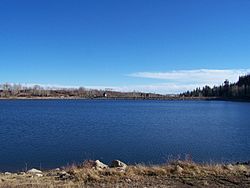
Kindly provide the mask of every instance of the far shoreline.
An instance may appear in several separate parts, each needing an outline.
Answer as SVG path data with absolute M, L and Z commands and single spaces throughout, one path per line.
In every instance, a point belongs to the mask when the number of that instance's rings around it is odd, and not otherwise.
M 245 102 L 250 102 L 250 99 L 230 98 L 211 97 L 175 97 L 157 98 L 145 98 L 127 97 L 123 97 L 125 98 L 119 97 L 100 97 L 92 98 L 74 97 L 6 97 L 0 97 L 0 100 L 129 100 L 148 101 L 191 101 L 218 101 Z

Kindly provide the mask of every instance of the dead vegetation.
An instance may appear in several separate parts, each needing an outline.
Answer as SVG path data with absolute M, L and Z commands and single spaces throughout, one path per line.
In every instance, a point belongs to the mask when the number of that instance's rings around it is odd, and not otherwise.
M 134 187 L 200 187 L 250 187 L 250 168 L 249 164 L 203 164 L 199 164 L 189 161 L 176 161 L 161 165 L 154 165 L 148 166 L 139 164 L 137 165 L 126 166 L 125 168 L 119 167 L 107 167 L 99 168 L 94 161 L 87 161 L 80 165 L 74 165 L 61 169 L 44 171 L 41 177 L 34 174 L 23 173 L 13 174 L 0 174 L 0 187 L 32 187 L 36 188 L 44 187 L 48 188 L 53 187 Z

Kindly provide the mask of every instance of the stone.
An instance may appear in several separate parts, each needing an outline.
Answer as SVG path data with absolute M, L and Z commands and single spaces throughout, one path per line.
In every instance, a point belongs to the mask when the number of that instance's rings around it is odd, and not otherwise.
M 65 171 L 62 171 L 58 173 L 59 177 L 60 180 L 64 180 L 71 179 L 72 178 L 70 174 Z
M 42 177 L 44 175 L 39 173 L 34 175 L 38 176 L 36 177 Z
M 176 167 L 176 171 L 179 175 L 180 174 L 183 172 L 183 168 L 178 165 Z
M 58 175 L 66 175 L 68 173 L 65 171 L 62 171 L 58 172 Z
M 110 166 L 111 168 L 115 168 L 120 167 L 118 168 L 126 169 L 127 167 L 128 166 L 124 163 L 118 160 L 113 160 Z
M 132 180 L 128 178 L 129 179 L 125 179 L 125 180 L 127 183 L 131 183 L 132 181 Z
M 41 174 L 43 172 L 34 168 L 31 169 L 26 172 L 32 174 Z
M 109 166 L 105 164 L 98 160 L 97 159 L 94 163 L 94 167 L 97 169 L 107 169 L 108 167 Z
M 3 174 L 7 175 L 11 175 L 11 173 L 10 172 L 6 172 Z
M 227 170 L 233 171 L 234 170 L 234 166 L 232 164 L 228 164 L 227 166 L 226 164 L 226 169 L 229 169 Z

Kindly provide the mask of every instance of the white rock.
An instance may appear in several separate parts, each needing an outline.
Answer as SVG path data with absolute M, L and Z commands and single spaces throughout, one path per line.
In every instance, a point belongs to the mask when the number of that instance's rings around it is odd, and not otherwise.
M 228 170 L 233 171 L 235 169 L 233 165 L 232 164 L 228 164 L 226 167 Z
M 62 171 L 58 172 L 58 175 L 66 175 L 68 173 L 65 171 Z
M 125 169 L 127 168 L 127 165 L 124 163 L 118 160 L 114 160 L 114 162 L 113 160 L 110 166 L 111 167 L 116 168 L 117 167 Z
M 65 171 L 62 171 L 58 173 L 60 179 L 62 180 L 66 180 L 71 178 L 71 175 Z
M 34 168 L 31 169 L 26 172 L 32 174 L 41 174 L 43 172 Z
M 11 175 L 11 173 L 10 172 L 6 172 L 3 174 L 7 175 Z
M 183 168 L 178 165 L 177 164 L 176 169 L 177 173 L 181 174 L 183 172 Z
M 132 180 L 128 178 L 129 179 L 125 179 L 126 182 L 128 183 L 132 182 Z
M 42 177 L 44 175 L 39 173 L 34 175 L 38 176 L 36 177 Z
M 108 168 L 108 165 L 107 165 L 103 163 L 98 160 L 96 160 L 94 166 L 95 168 L 100 169 L 104 169 Z

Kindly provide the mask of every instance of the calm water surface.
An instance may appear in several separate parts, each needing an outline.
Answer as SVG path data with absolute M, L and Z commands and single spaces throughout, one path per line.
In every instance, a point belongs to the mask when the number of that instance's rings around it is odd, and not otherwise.
M 0 100 L 0 171 L 12 171 L 25 169 L 25 162 L 29 168 L 34 167 L 50 168 L 62 166 L 74 162 L 80 162 L 86 159 L 99 159 L 107 163 L 114 159 L 119 159 L 128 163 L 163 163 L 171 156 L 177 157 L 179 155 L 190 154 L 193 160 L 199 162 L 214 162 L 243 161 L 250 160 L 250 103 L 215 101 L 160 101 L 104 100 Z

